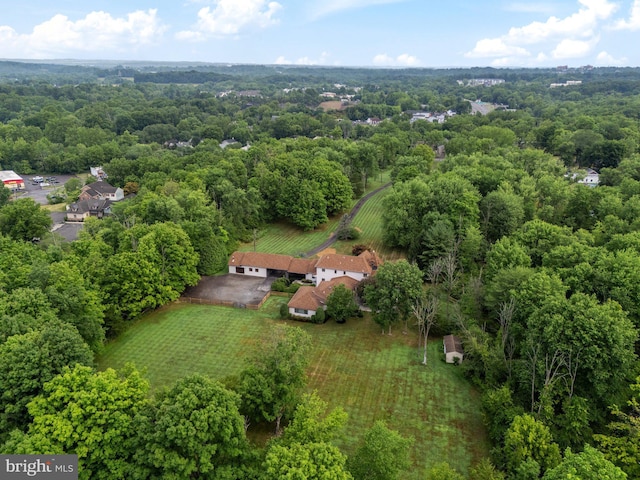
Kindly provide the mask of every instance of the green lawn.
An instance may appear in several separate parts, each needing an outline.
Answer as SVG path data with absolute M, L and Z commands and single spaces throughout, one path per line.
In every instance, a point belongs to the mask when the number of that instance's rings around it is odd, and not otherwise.
M 327 240 L 337 227 L 342 215 L 337 215 L 324 224 L 312 231 L 306 232 L 289 222 L 281 222 L 270 224 L 258 231 L 255 246 L 256 251 L 260 252 L 298 256 L 305 252 L 313 249 Z M 382 193 L 369 200 L 357 216 L 360 223 L 355 225 L 362 229 L 366 224 L 366 236 L 367 242 L 384 254 L 390 253 L 389 259 L 399 258 L 400 254 L 394 251 L 388 251 L 382 248 L 382 228 L 380 216 L 381 208 L 381 202 L 379 198 Z M 390 172 L 386 171 L 369 180 L 366 191 L 371 191 L 388 182 L 390 178 Z M 351 253 L 351 246 L 355 243 L 364 243 L 360 241 L 356 242 L 340 242 L 334 246 L 342 253 Z M 253 241 L 240 245 L 239 251 L 253 251 L 254 247 Z M 352 206 L 356 204 L 358 199 L 353 199 Z M 376 205 L 372 207 L 368 207 L 371 202 Z
M 383 242 L 383 224 L 382 220 L 383 204 L 384 198 L 391 192 L 391 188 L 380 192 L 367 201 L 352 221 L 352 226 L 357 228 L 361 233 L 359 240 L 349 241 L 339 241 L 334 245 L 338 253 L 350 254 L 353 244 L 364 244 L 369 246 L 375 250 L 386 260 L 395 260 L 406 257 L 405 253 L 400 250 L 387 248 Z
M 465 473 L 471 464 L 488 454 L 489 447 L 480 412 L 478 395 L 461 375 L 458 368 L 445 364 L 441 358 L 441 341 L 435 338 L 429 348 L 429 367 L 421 366 L 414 332 L 404 336 L 398 327 L 392 336 L 383 335 L 370 318 L 350 320 L 345 326 L 331 322 L 321 325 L 290 322 L 308 331 L 313 337 L 313 347 L 309 377 L 309 390 L 315 389 L 332 406 L 343 406 L 350 416 L 342 446 L 347 453 L 351 452 L 364 431 L 377 419 L 384 419 L 389 426 L 415 438 L 413 451 L 414 469 L 407 479 L 423 479 L 425 468 L 436 462 L 446 460 Z M 145 316 L 116 340 L 108 344 L 98 360 L 99 369 L 122 367 L 128 361 L 145 370 L 154 390 L 169 385 L 186 374 L 200 372 L 218 379 L 239 373 L 246 355 L 268 330 L 270 324 L 283 321 L 277 319 L 278 306 L 283 299 L 274 297 L 268 300 L 260 311 L 201 305 L 172 305 Z
M 264 253 L 270 253 L 297 256 L 318 246 L 328 239 L 339 223 L 341 216 L 339 215 L 314 230 L 306 232 L 294 225 L 286 222 L 281 222 L 270 224 L 258 232 L 256 244 L 256 251 Z M 245 251 L 253 251 L 254 243 L 245 243 L 240 246 L 238 250 Z

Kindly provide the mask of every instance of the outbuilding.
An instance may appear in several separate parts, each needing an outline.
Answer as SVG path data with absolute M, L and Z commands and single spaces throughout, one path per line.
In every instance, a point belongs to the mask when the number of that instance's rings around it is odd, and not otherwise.
M 14 190 L 24 190 L 25 186 L 23 178 L 18 175 L 12 170 L 6 170 L 4 171 L 0 171 L 0 179 L 3 183 L 5 187 Z
M 458 363 L 462 363 L 464 356 L 464 352 L 460 338 L 454 335 L 447 335 L 443 337 L 443 344 L 446 362 L 451 364 Z

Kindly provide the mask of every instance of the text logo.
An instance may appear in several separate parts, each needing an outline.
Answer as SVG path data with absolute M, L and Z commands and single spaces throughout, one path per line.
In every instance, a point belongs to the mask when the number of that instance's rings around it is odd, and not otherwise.
M 78 462 L 77 455 L 0 455 L 0 476 L 1 480 L 26 479 L 69 480 L 78 480 Z

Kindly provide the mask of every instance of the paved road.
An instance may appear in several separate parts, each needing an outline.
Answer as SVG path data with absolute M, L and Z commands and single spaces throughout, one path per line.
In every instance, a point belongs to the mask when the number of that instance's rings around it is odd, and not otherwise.
M 392 185 L 392 183 L 388 183 L 370 192 L 359 200 L 349 213 L 349 217 L 347 223 L 347 227 L 362 207 L 370 198 L 376 194 Z M 315 255 L 334 244 L 337 239 L 335 235 L 331 235 L 327 240 L 320 245 L 309 251 L 305 252 L 302 256 L 306 258 L 310 257 Z

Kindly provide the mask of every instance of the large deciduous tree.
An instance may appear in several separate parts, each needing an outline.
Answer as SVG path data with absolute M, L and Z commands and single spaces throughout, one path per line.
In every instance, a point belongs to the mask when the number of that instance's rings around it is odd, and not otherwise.
M 582 452 L 575 454 L 569 449 L 565 452 L 564 458 L 558 466 L 547 471 L 542 478 L 542 480 L 564 480 L 568 479 L 593 480 L 625 480 L 629 477 L 621 469 L 606 459 L 604 455 L 599 451 L 587 444 Z
M 44 384 L 63 371 L 66 366 L 89 365 L 93 363 L 92 353 L 74 326 L 55 321 L 43 326 L 39 329 L 20 335 L 14 335 L 8 338 L 6 342 L 0 346 L 0 383 L 2 390 L 0 397 L 0 432 L 7 432 L 13 428 L 25 428 L 28 423 L 27 405 L 32 399 L 43 391 Z
M 529 468 L 534 461 L 541 473 L 560 464 L 560 453 L 558 445 L 554 442 L 548 427 L 530 415 L 526 414 L 515 417 L 511 425 L 505 434 L 504 453 L 508 469 L 511 474 L 515 474 L 525 468 Z
M 271 441 L 268 447 L 265 462 L 265 469 L 269 479 L 291 478 L 289 479 L 303 478 L 320 480 L 325 479 L 347 480 L 352 478 L 345 468 L 346 457 L 332 442 L 345 425 L 348 415 L 340 408 L 327 412 L 327 403 L 321 400 L 316 394 L 312 393 L 303 397 L 297 406 L 291 422 L 286 428 L 282 436 Z
M 108 480 L 116 478 L 129 478 L 132 471 L 132 458 L 135 452 L 135 440 L 138 434 L 135 418 L 147 403 L 148 383 L 130 366 L 119 372 L 112 369 L 96 373 L 92 368 L 78 365 L 74 368 L 65 368 L 62 373 L 45 384 L 44 391 L 29 404 L 29 414 L 34 418 L 26 434 L 14 433 L 3 448 L 9 453 L 39 453 L 43 452 L 77 454 L 80 480 Z
M 327 315 L 339 323 L 345 323 L 347 319 L 348 319 L 356 314 L 358 310 L 358 306 L 355 301 L 354 292 L 344 285 L 341 284 L 336 286 L 328 297 L 326 303 L 326 311 Z
M 548 374 L 550 366 L 546 363 L 555 357 L 560 365 L 569 395 L 575 394 L 589 399 L 594 406 L 605 408 L 616 400 L 633 371 L 634 345 L 637 338 L 637 331 L 618 303 L 610 301 L 600 305 L 595 297 L 582 294 L 575 294 L 568 300 L 557 298 L 532 313 L 527 322 L 526 340 L 523 344 L 523 349 L 539 346 L 537 358 L 540 363 L 537 369 L 540 376 L 537 383 L 550 390 L 553 386 Z
M 311 340 L 309 334 L 299 328 L 280 325 L 270 331 L 268 337 L 260 340 L 260 344 L 253 355 L 247 368 L 241 373 L 239 389 L 242 399 L 242 412 L 254 420 L 271 422 L 276 421 L 276 432 L 280 432 L 280 425 L 282 418 L 290 415 L 298 402 L 302 390 L 306 384 L 306 375 L 305 370 L 309 362 L 308 356 Z
M 92 349 L 97 350 L 104 340 L 104 332 L 102 325 L 104 316 L 98 293 L 82 276 L 79 270 L 66 261 L 50 264 L 48 271 L 48 285 L 44 290 L 53 308 L 55 308 L 59 319 L 76 327 L 82 337 Z
M 21 198 L 9 203 L 0 209 L 0 233 L 8 236 L 15 240 L 31 241 L 35 238 L 41 238 L 51 227 L 52 221 L 47 211 L 43 210 L 32 198 Z
M 234 478 L 233 471 L 240 463 L 247 446 L 244 428 L 244 422 L 238 410 L 240 399 L 236 394 L 226 389 L 220 384 L 200 375 L 191 375 L 180 380 L 168 391 L 158 395 L 155 401 L 142 411 L 139 418 L 138 449 L 135 462 L 140 466 L 146 477 L 159 478 Z
M 405 259 L 394 263 L 388 262 L 381 265 L 376 274 L 373 282 L 365 287 L 364 296 L 367 303 L 373 310 L 374 320 L 384 329 L 388 328 L 390 333 L 392 324 L 397 321 L 405 321 L 411 313 L 412 306 L 417 298 L 422 294 L 422 273 L 417 266 L 409 263 Z
M 522 225 L 524 218 L 524 212 L 523 199 L 508 189 L 500 189 L 489 193 L 484 197 L 480 203 L 480 208 L 482 217 L 481 224 L 485 238 L 491 243 L 514 232 Z
M 348 462 L 348 468 L 355 480 L 396 480 L 402 472 L 410 467 L 409 449 L 413 443 L 413 438 L 404 438 L 397 431 L 389 429 L 383 421 L 377 421 L 365 434 L 361 444 Z
M 296 480 L 300 479 L 311 480 L 352 480 L 352 476 L 345 469 L 346 458 L 337 447 L 329 443 L 310 443 L 306 444 L 294 443 L 290 445 L 274 445 L 268 451 L 265 462 L 265 480 Z
M 612 406 L 612 413 L 616 419 L 608 424 L 606 434 L 598 434 L 594 436 L 599 448 L 605 454 L 606 458 L 621 468 L 632 478 L 640 478 L 640 375 L 631 386 L 631 397 L 625 409 L 617 406 Z

